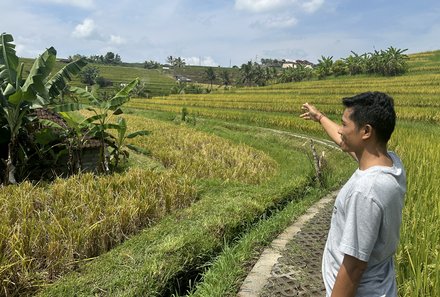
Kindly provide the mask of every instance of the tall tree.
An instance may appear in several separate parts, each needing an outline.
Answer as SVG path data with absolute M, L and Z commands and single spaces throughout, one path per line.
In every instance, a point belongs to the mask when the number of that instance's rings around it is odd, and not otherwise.
M 212 90 L 212 87 L 213 83 L 217 77 L 216 76 L 214 69 L 211 67 L 210 67 L 205 70 L 205 75 L 207 79 L 210 83 L 210 90 Z
M 97 67 L 93 66 L 87 66 L 80 72 L 81 82 L 82 82 L 90 86 L 94 85 L 96 82 L 96 80 L 99 75 L 99 70 Z
M 230 85 L 231 83 L 231 79 L 229 73 L 226 69 L 223 69 L 221 73 L 220 72 L 220 77 L 222 81 L 222 84 L 226 87 Z

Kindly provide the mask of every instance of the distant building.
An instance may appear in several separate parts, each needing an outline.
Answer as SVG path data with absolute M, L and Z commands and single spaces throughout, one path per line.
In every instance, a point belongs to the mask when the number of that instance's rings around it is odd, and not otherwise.
M 299 64 L 300 64 L 306 67 L 307 68 L 312 68 L 316 65 L 306 60 L 295 60 L 293 61 L 287 61 L 282 64 L 282 68 L 297 68 Z
M 191 79 L 181 75 L 176 75 L 175 78 L 178 82 L 189 82 L 193 81 Z
M 57 61 L 60 62 L 65 63 L 69 63 L 73 61 L 71 59 L 61 58 L 57 58 Z

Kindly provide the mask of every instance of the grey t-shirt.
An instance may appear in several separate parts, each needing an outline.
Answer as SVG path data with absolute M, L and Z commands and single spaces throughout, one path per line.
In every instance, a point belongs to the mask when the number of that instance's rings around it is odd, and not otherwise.
M 401 161 L 394 153 L 388 152 L 393 161 L 393 167 L 379 166 L 374 166 L 364 170 L 357 169 L 349 180 L 340 191 L 335 202 L 329 233 L 323 255 L 322 270 L 327 296 L 330 296 L 339 269 L 342 263 L 344 254 L 352 256 L 368 263 L 367 268 L 363 275 L 358 288 L 356 296 L 397 296 L 397 292 L 394 268 L 393 257 L 398 245 L 402 211 L 406 189 L 406 175 Z

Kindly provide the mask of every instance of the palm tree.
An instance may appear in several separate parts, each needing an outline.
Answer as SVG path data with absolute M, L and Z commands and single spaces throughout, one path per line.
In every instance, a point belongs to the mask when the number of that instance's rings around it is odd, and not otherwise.
M 174 65 L 179 68 L 184 67 L 186 64 L 185 59 L 180 58 L 182 57 L 177 57 L 179 58 L 174 59 Z
M 208 81 L 210 81 L 210 90 L 212 90 L 212 86 L 213 82 L 216 78 L 216 75 L 213 68 L 211 67 L 210 67 L 205 70 L 205 75 Z
M 252 84 L 253 80 L 252 62 L 250 61 L 246 64 L 242 64 L 241 68 L 240 69 L 240 82 L 247 86 L 249 86 Z
M 224 86 L 225 86 L 225 88 L 232 83 L 231 82 L 231 81 L 229 73 L 225 68 L 220 74 L 220 77 Z

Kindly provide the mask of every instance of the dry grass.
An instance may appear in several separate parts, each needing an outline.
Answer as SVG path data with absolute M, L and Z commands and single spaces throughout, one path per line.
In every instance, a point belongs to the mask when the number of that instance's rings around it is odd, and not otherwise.
M 169 172 L 157 173 L 136 169 L 125 173 L 98 177 L 91 174 L 85 174 L 74 176 L 68 179 L 59 179 L 49 185 L 33 185 L 27 181 L 18 186 L 10 186 L 0 189 L 0 264 L 1 294 L 8 295 L 16 295 L 33 287 L 43 284 L 76 267 L 78 263 L 108 250 L 128 237 L 173 210 L 187 206 L 196 199 L 196 191 L 189 178 Z

